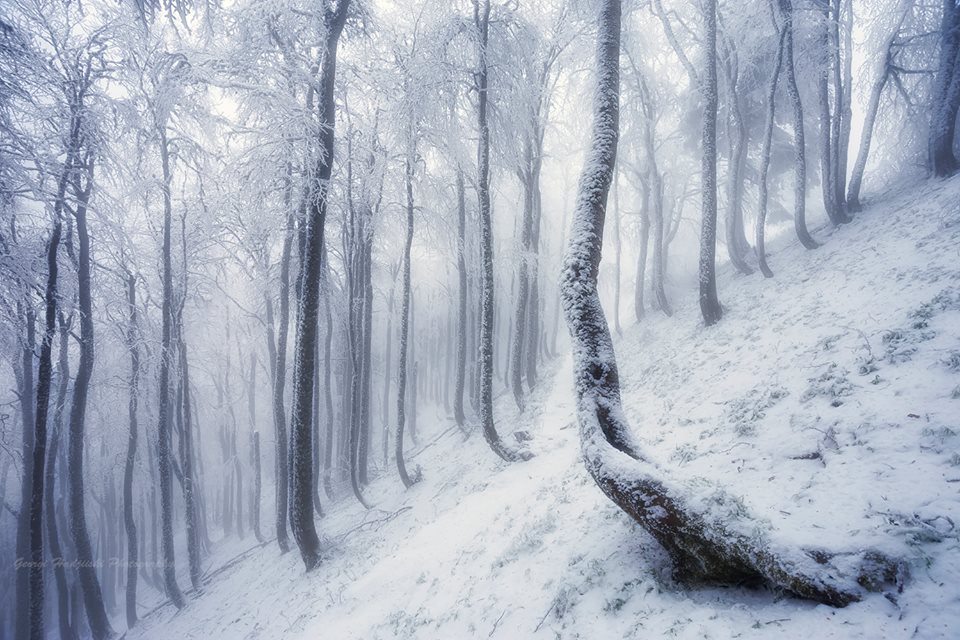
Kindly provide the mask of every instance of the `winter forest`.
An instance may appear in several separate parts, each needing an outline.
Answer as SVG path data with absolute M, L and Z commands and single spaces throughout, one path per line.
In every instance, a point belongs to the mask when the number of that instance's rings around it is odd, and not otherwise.
M 0 639 L 217 638 L 957 638 L 960 631 L 960 184 L 956 125 L 960 100 L 960 5 L 951 0 L 1 0 L 0 22 Z

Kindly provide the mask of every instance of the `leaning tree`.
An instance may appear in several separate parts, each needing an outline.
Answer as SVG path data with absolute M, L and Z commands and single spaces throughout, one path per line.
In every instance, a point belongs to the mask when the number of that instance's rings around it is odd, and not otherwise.
M 863 588 L 876 588 L 897 577 L 899 564 L 876 551 L 841 554 L 822 550 L 789 548 L 762 531 L 736 500 L 719 489 L 704 497 L 702 484 L 687 484 L 665 477 L 663 470 L 647 456 L 633 435 L 621 405 L 618 370 L 606 318 L 600 304 L 597 286 L 607 199 L 616 159 L 619 129 L 620 0 L 602 0 L 598 32 L 597 83 L 593 112 L 594 122 L 586 163 L 581 175 L 571 234 L 561 273 L 561 297 L 573 348 L 575 389 L 583 459 L 587 469 L 603 492 L 642 526 L 665 548 L 674 564 L 676 575 L 686 581 L 705 580 L 736 584 L 759 579 L 805 597 L 838 607 L 862 598 Z

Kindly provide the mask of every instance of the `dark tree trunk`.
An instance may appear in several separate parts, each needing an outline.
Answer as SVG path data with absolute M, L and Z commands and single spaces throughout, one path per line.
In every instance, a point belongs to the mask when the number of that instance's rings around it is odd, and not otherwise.
M 139 560 L 137 530 L 134 519 L 133 496 L 133 477 L 138 439 L 138 401 L 140 372 L 139 333 L 136 294 L 136 276 L 128 272 L 126 281 L 128 312 L 127 344 L 131 364 L 129 385 L 128 418 L 129 431 L 123 481 L 123 503 L 125 531 L 127 539 L 126 609 L 127 627 L 132 628 L 138 620 L 136 605 L 137 585 L 137 568 Z
M 87 398 L 95 360 L 94 345 L 94 330 L 92 314 L 90 245 L 86 216 L 93 179 L 92 160 L 87 162 L 87 187 L 80 195 L 75 214 L 78 243 L 77 264 L 78 276 L 77 287 L 80 322 L 79 357 L 69 421 L 68 459 L 70 527 L 77 555 L 78 569 L 84 605 L 92 634 L 95 640 L 110 638 L 114 634 L 105 610 L 102 592 L 96 574 L 91 542 L 89 537 L 84 506 L 83 452 Z
M 794 218 L 795 230 L 802 245 L 808 249 L 816 249 L 819 245 L 808 232 L 805 217 L 806 179 L 804 123 L 802 102 L 796 80 L 793 46 L 794 26 L 794 12 L 791 0 L 779 0 L 784 22 L 783 28 L 785 32 L 783 57 L 786 84 L 793 111 L 795 177 Z
M 529 451 L 516 449 L 505 444 L 496 429 L 493 413 L 494 325 L 494 302 L 493 239 L 491 225 L 489 178 L 490 134 L 487 111 L 488 105 L 488 80 L 487 53 L 489 30 L 490 0 L 473 0 L 474 23 L 479 36 L 479 64 L 475 74 L 478 97 L 478 179 L 477 183 L 481 257 L 479 374 L 479 414 L 485 438 L 493 451 L 505 461 L 515 461 L 531 458 Z
M 700 579 L 731 583 L 760 578 L 799 595 L 840 607 L 860 598 L 858 579 L 870 584 L 889 577 L 895 565 L 877 552 L 865 552 L 854 558 L 853 571 L 843 571 L 831 563 L 833 555 L 819 553 L 820 565 L 802 551 L 778 548 L 760 535 L 736 533 L 742 529 L 754 530 L 749 521 L 730 527 L 730 513 L 716 514 L 698 512 L 678 496 L 693 489 L 659 479 L 660 470 L 645 457 L 629 428 L 621 405 L 617 365 L 608 326 L 602 310 L 596 288 L 607 197 L 615 164 L 618 135 L 618 106 L 620 1 L 604 0 L 601 10 L 598 52 L 598 88 L 595 99 L 592 143 L 581 179 L 574 224 L 561 275 L 561 294 L 574 351 L 574 375 L 583 459 L 587 469 L 603 492 L 661 543 L 674 562 L 677 575 L 690 582 Z
M 259 431 L 254 430 L 252 437 L 252 449 L 251 456 L 252 467 L 254 475 L 253 494 L 253 498 L 251 508 L 252 524 L 255 537 L 259 543 L 265 542 L 260 529 L 260 507 L 262 488 L 261 460 Z
M 44 491 L 45 495 L 45 512 L 46 528 L 49 540 L 49 547 L 58 596 L 58 629 L 62 640 L 74 640 L 77 634 L 70 624 L 70 595 L 68 589 L 64 555 L 60 539 L 60 528 L 58 524 L 57 501 L 55 489 L 57 477 L 57 462 L 60 449 L 59 445 L 63 431 L 63 415 L 69 383 L 69 341 L 70 333 L 68 321 L 61 312 L 60 319 L 60 331 L 58 373 L 58 389 L 54 415 L 54 428 L 47 455 Z
M 294 401 L 291 416 L 291 474 L 290 524 L 307 571 L 312 570 L 319 562 L 319 541 L 313 519 L 312 490 L 312 406 L 313 376 L 317 373 L 315 360 L 319 303 L 319 283 L 322 269 L 321 258 L 329 184 L 333 167 L 335 110 L 334 95 L 337 49 L 350 0 L 340 0 L 333 10 L 327 9 L 324 15 L 326 30 L 321 74 L 320 103 L 321 114 L 320 149 L 314 177 L 315 182 L 307 212 L 304 251 L 301 255 L 301 272 L 302 288 L 299 299 L 295 351 Z
M 785 26 L 780 32 L 774 67 L 766 97 L 767 101 L 767 110 L 760 161 L 760 172 L 758 190 L 759 209 L 756 228 L 756 244 L 759 267 L 764 276 L 768 278 L 773 277 L 773 273 L 768 265 L 765 250 L 765 224 L 767 212 L 768 188 L 767 182 L 770 162 L 772 138 L 775 116 L 776 89 L 783 64 L 784 48 L 787 30 Z
M 932 103 L 932 116 L 929 137 L 929 151 L 933 174 L 939 177 L 948 176 L 957 170 L 958 163 L 953 150 L 955 136 L 957 113 L 960 106 L 960 72 L 957 62 L 960 57 L 960 9 L 953 0 L 943 0 L 943 5 L 940 38 L 940 50 Z
M 28 560 L 31 552 L 30 507 L 32 496 L 34 447 L 35 443 L 35 407 L 34 352 L 36 340 L 36 319 L 28 293 L 24 292 L 25 301 L 18 304 L 18 315 L 24 319 L 25 329 L 24 343 L 21 348 L 18 387 L 21 412 L 22 434 L 22 453 L 23 469 L 22 473 L 20 511 L 17 517 L 16 552 L 18 559 Z M 15 636 L 17 640 L 26 640 L 30 635 L 31 606 L 30 593 L 30 572 L 28 566 L 17 566 L 15 570 Z
M 701 88 L 704 102 L 702 145 L 702 211 L 699 264 L 699 298 L 702 315 L 707 326 L 713 325 L 722 318 L 722 310 L 717 295 L 715 267 L 717 205 L 716 194 L 716 173 L 717 73 L 716 41 L 717 37 L 716 10 L 716 0 L 704 0 L 706 67 Z
M 160 134 L 161 155 L 163 171 L 163 261 L 162 333 L 160 358 L 158 416 L 158 454 L 161 512 L 161 550 L 163 558 L 163 575 L 166 594 L 179 610 L 186 604 L 176 580 L 173 532 L 173 513 L 171 441 L 170 370 L 173 355 L 172 344 L 173 301 L 171 230 L 172 223 L 171 178 L 166 130 L 161 129 Z
M 57 283 L 58 273 L 57 256 L 62 228 L 59 218 L 55 221 L 47 249 L 47 260 L 48 274 L 44 300 L 45 304 L 44 331 L 41 340 L 37 382 L 33 458 L 30 468 L 32 473 L 31 498 L 29 502 L 30 548 L 29 592 L 30 596 L 30 640 L 44 640 L 44 555 L 43 532 L 45 464 L 47 445 L 47 427 L 52 381 L 52 357 L 53 341 L 56 334 L 57 302 Z

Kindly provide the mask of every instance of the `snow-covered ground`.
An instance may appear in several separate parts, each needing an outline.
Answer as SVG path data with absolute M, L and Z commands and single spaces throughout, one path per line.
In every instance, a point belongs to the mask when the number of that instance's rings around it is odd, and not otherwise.
M 367 513 L 350 497 L 331 507 L 319 526 L 326 545 L 322 566 L 306 575 L 296 551 L 281 557 L 274 543 L 255 550 L 213 578 L 181 613 L 165 606 L 144 619 L 127 637 L 148 639 L 335 638 L 960 638 L 960 456 L 960 179 L 890 194 L 842 228 L 814 230 L 823 247 L 807 252 L 788 236 L 774 242 L 770 262 L 775 280 L 721 273 L 720 291 L 726 314 L 719 326 L 703 329 L 694 294 L 677 300 L 673 319 L 651 313 L 642 324 L 628 327 L 616 344 L 627 415 L 650 456 L 675 478 L 702 477 L 723 486 L 769 524 L 776 539 L 839 550 L 873 546 L 909 559 L 912 574 L 902 593 L 877 594 L 839 610 L 770 592 L 732 588 L 679 589 L 671 583 L 664 556 L 649 536 L 601 494 L 579 463 L 569 357 L 553 362 L 522 416 L 504 394 L 496 407 L 500 431 L 528 430 L 536 457 L 519 465 L 499 462 L 477 432 L 466 441 L 456 429 L 446 430 L 410 460 L 423 468 L 424 480 L 405 493 L 393 473 L 374 482 L 367 492 L 376 507 Z M 218 552 L 211 570 L 241 549 L 235 544 Z

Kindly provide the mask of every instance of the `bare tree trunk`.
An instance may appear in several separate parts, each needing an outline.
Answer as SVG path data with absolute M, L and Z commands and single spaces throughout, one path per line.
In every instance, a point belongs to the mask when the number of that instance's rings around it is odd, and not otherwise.
M 463 172 L 458 163 L 456 173 L 457 207 L 458 218 L 457 255 L 458 277 L 458 314 L 457 319 L 455 388 L 453 401 L 455 418 L 457 425 L 463 428 L 465 424 L 464 397 L 466 370 L 466 345 L 468 321 L 467 312 L 467 300 L 468 296 L 467 285 L 466 250 L 466 216 L 465 189 Z
M 644 456 L 627 423 L 621 404 L 617 365 L 609 332 L 596 289 L 607 197 L 615 164 L 618 136 L 618 109 L 620 1 L 604 0 L 601 6 L 598 52 L 598 87 L 595 99 L 592 143 L 581 179 L 572 235 L 563 264 L 561 287 L 565 314 L 574 348 L 574 375 L 582 453 L 587 469 L 603 492 L 658 540 L 673 560 L 677 575 L 688 581 L 703 579 L 732 583 L 761 578 L 801 596 L 840 607 L 861 598 L 857 580 L 873 585 L 891 577 L 897 568 L 891 560 L 876 552 L 865 552 L 845 562 L 847 571 L 831 563 L 834 556 L 824 552 L 814 554 L 820 565 L 804 552 L 779 548 L 755 532 L 749 521 L 731 525 L 729 507 L 721 513 L 702 512 L 681 499 L 684 491 L 703 491 L 662 480 L 662 472 Z M 711 23 L 708 4 L 708 31 Z
M 717 89 L 717 61 L 716 44 L 717 36 L 716 13 L 716 0 L 705 0 L 704 5 L 706 60 L 706 68 L 701 86 L 704 104 L 702 146 L 702 213 L 699 264 L 700 307 L 706 326 L 713 325 L 722 318 L 722 310 L 717 295 L 715 267 L 717 204 L 716 197 L 716 155 Z
M 480 363 L 479 396 L 479 412 L 485 439 L 496 454 L 508 462 L 531 458 L 529 451 L 516 450 L 503 442 L 495 427 L 493 412 L 494 275 L 493 270 L 493 239 L 491 225 L 489 178 L 490 135 L 487 112 L 488 94 L 487 48 L 488 44 L 490 5 L 489 0 L 473 0 L 474 24 L 479 36 L 479 64 L 475 75 L 478 94 L 478 127 L 479 131 L 478 154 L 478 215 L 480 223 L 481 267 L 480 333 L 479 356 Z
M 321 246 L 321 259 L 322 263 L 320 289 L 324 307 L 324 324 L 325 328 L 324 351 L 324 378 L 323 382 L 325 427 L 324 465 L 324 490 L 329 497 L 333 496 L 331 481 L 331 476 L 334 458 L 333 454 L 334 442 L 334 414 L 331 383 L 332 365 L 331 353 L 332 349 L 333 325 L 330 300 L 329 269 L 326 243 Z
M 621 229 L 621 214 L 619 198 L 619 172 L 615 166 L 612 180 L 613 184 L 614 226 L 613 230 L 615 255 L 615 272 L 614 303 L 613 310 L 615 331 L 618 335 L 622 333 L 619 319 L 621 283 L 622 276 L 621 271 L 622 248 Z
M 64 555 L 60 539 L 57 509 L 56 487 L 59 446 L 63 431 L 63 416 L 69 384 L 69 342 L 70 332 L 68 322 L 61 312 L 58 371 L 58 390 L 54 413 L 54 429 L 47 455 L 44 491 L 45 495 L 45 517 L 51 558 L 58 596 L 58 629 L 62 640 L 74 640 L 77 635 L 75 631 L 70 625 L 70 606 Z
M 808 232 L 805 217 L 806 180 L 805 159 L 805 146 L 802 102 L 796 80 L 793 47 L 794 25 L 794 12 L 791 0 L 779 0 L 784 22 L 783 27 L 785 31 L 784 48 L 785 80 L 793 111 L 795 174 L 794 221 L 796 233 L 802 245 L 808 249 L 816 249 L 819 245 Z
M 634 309 L 637 322 L 641 321 L 645 314 L 644 303 L 644 294 L 646 267 L 648 252 L 650 224 L 648 211 L 649 205 L 649 189 L 647 181 L 643 179 L 641 191 L 642 198 L 641 203 L 639 231 L 640 235 L 640 250 L 637 265 L 637 271 L 634 296 Z
M 286 414 L 284 407 L 284 396 L 287 366 L 287 344 L 289 327 L 290 268 L 294 230 L 294 214 L 290 195 L 289 170 L 285 196 L 286 224 L 281 256 L 279 296 L 279 325 L 274 339 L 273 307 L 269 295 L 266 305 L 269 356 L 271 360 L 272 378 L 272 409 L 275 434 L 275 480 L 276 502 L 275 527 L 278 545 L 282 553 L 289 551 L 286 520 L 288 507 L 288 474 Z
M 183 480 L 182 485 L 185 509 L 185 520 L 189 573 L 192 587 L 196 590 L 200 589 L 201 568 L 200 563 L 199 534 L 194 463 L 193 424 L 191 406 L 191 394 L 188 353 L 183 316 L 188 286 L 187 237 L 185 215 L 181 220 L 182 266 L 182 290 L 180 303 L 176 313 L 176 320 L 180 366 L 182 427 L 181 440 L 181 461 Z
M 863 125 L 857 157 L 851 173 L 847 194 L 847 204 L 850 211 L 854 212 L 862 210 L 859 199 L 860 191 L 872 140 L 873 131 L 879 109 L 880 100 L 889 77 L 893 63 L 893 49 L 903 23 L 913 7 L 914 0 L 904 0 L 899 18 L 882 49 L 884 58 L 880 72 L 871 89 Z
M 403 450 L 404 430 L 406 419 L 406 403 L 408 360 L 408 346 L 410 330 L 411 300 L 411 251 L 414 229 L 414 204 L 412 186 L 412 170 L 411 159 L 408 154 L 405 165 L 406 217 L 407 222 L 402 271 L 401 307 L 397 387 L 397 431 L 395 443 L 395 455 L 398 472 L 405 488 L 409 488 L 420 479 L 418 475 L 411 476 L 406 469 Z
M 186 604 L 176 581 L 173 530 L 173 513 L 171 443 L 170 369 L 173 352 L 171 335 L 172 331 L 173 299 L 171 243 L 172 207 L 170 190 L 171 178 L 166 132 L 161 128 L 161 154 L 163 169 L 163 191 L 164 209 L 163 232 L 163 268 L 162 331 L 159 380 L 158 425 L 158 454 L 160 481 L 161 515 L 161 541 L 164 582 L 167 595 L 179 610 Z
M 882 71 L 872 86 L 865 117 L 857 157 L 851 175 L 847 195 L 847 206 L 850 211 L 857 212 L 862 208 L 859 197 L 863 177 L 872 140 L 872 135 L 878 112 L 880 100 L 889 75 L 889 49 L 887 51 L 888 60 L 884 63 Z
M 57 257 L 62 227 L 58 216 L 55 222 L 47 248 L 47 260 L 48 274 L 45 292 L 45 315 L 44 332 L 41 339 L 35 402 L 36 401 L 33 457 L 30 467 L 32 478 L 29 506 L 30 538 L 29 592 L 30 596 L 30 640 L 44 640 L 44 559 L 43 530 L 45 463 L 47 447 L 47 427 L 52 381 L 52 358 L 53 340 L 56 333 L 58 264 Z M 29 402 L 34 399 L 20 399 Z
M 832 43 L 832 5 L 835 0 L 821 0 L 822 8 L 821 49 L 824 53 L 824 59 L 820 62 L 817 85 L 819 112 L 819 134 L 821 187 L 824 205 L 829 220 L 835 225 L 842 224 L 845 220 L 836 200 L 835 177 L 835 154 L 833 132 L 835 122 L 839 119 L 839 114 L 832 114 L 837 117 L 832 117 L 829 96 L 830 72 L 832 57 L 831 49 Z
M 957 61 L 960 56 L 960 9 L 953 0 L 943 0 L 940 40 L 940 51 L 932 104 L 932 115 L 929 138 L 929 154 L 934 175 L 941 177 L 949 175 L 956 171 L 958 164 L 953 150 L 956 126 L 957 113 L 960 106 L 960 71 L 957 67 Z
M 302 285 L 296 331 L 294 401 L 291 417 L 291 484 L 290 523 L 307 571 L 312 570 L 319 562 L 319 541 L 314 524 L 312 500 L 312 430 L 311 426 L 313 377 L 316 373 L 315 350 L 317 335 L 317 320 L 319 308 L 319 282 L 322 268 L 321 259 L 329 183 L 333 167 L 335 110 L 334 95 L 337 49 L 350 0 L 340 0 L 334 9 L 325 9 L 324 20 L 326 28 L 321 76 L 320 99 L 321 119 L 320 150 L 314 176 L 315 183 L 307 213 L 306 222 L 305 250 L 301 256 Z
M 533 125 L 535 131 L 534 150 L 530 179 L 533 202 L 533 215 L 530 248 L 527 258 L 529 289 L 529 307 L 527 315 L 526 340 L 526 375 L 528 387 L 532 390 L 536 385 L 538 376 L 537 371 L 539 352 L 538 347 L 542 338 L 541 315 L 541 300 L 539 280 L 540 240 L 540 232 L 542 213 L 542 198 L 540 181 L 543 153 L 543 126 L 538 122 Z
M 83 451 L 87 399 L 95 360 L 94 345 L 94 330 L 92 313 L 90 244 L 86 218 L 87 208 L 93 184 L 93 158 L 87 160 L 87 187 L 81 194 L 74 213 L 78 240 L 77 268 L 78 272 L 78 308 L 80 316 L 80 342 L 79 358 L 69 422 L 68 468 L 69 484 L 70 527 L 76 550 L 81 588 L 88 622 L 94 639 L 100 640 L 111 637 L 113 633 L 104 605 L 103 597 L 94 567 L 93 552 L 87 528 L 84 504 Z
M 140 370 L 139 331 L 136 292 L 136 276 L 128 271 L 126 279 L 128 313 L 127 344 L 131 364 L 129 386 L 128 417 L 129 431 L 123 481 L 123 501 L 125 532 L 127 537 L 126 614 L 128 628 L 132 628 L 138 620 L 136 605 L 137 585 L 137 567 L 139 560 L 139 550 L 133 504 L 133 477 L 138 439 L 138 411 Z
M 854 48 L 853 43 L 854 11 L 852 0 L 842 0 L 843 11 L 846 15 L 846 19 L 843 23 L 842 64 L 842 99 L 839 110 L 841 120 L 839 131 L 837 185 L 838 192 L 837 199 L 843 204 L 845 213 L 850 220 L 849 207 L 845 197 L 850 139 L 852 127 L 852 69 Z M 840 0 L 837 5 L 838 22 L 841 11 Z M 838 59 L 840 56 L 840 39 L 838 34 Z
M 260 506 L 262 490 L 261 460 L 259 431 L 254 430 L 252 437 L 252 447 L 251 460 L 254 473 L 254 483 L 252 507 L 252 519 L 254 534 L 259 543 L 265 542 L 260 529 Z
M 33 491 L 33 465 L 35 441 L 35 387 L 33 359 L 36 340 L 36 318 L 29 299 L 28 286 L 23 286 L 25 302 L 18 302 L 18 316 L 24 318 L 25 328 L 25 341 L 21 348 L 18 387 L 21 412 L 22 434 L 22 473 L 20 511 L 17 517 L 16 550 L 17 558 L 26 560 L 31 552 L 30 507 Z M 31 606 L 30 589 L 30 572 L 28 566 L 17 566 L 15 570 L 15 640 L 25 640 L 30 637 Z
M 520 243 L 517 270 L 517 294 L 515 300 L 514 324 L 512 326 L 512 341 L 507 341 L 510 348 L 510 385 L 516 404 L 522 411 L 524 407 L 524 391 L 522 381 L 525 370 L 524 361 L 524 341 L 527 331 L 527 310 L 529 299 L 529 287 L 527 257 L 531 247 L 531 239 L 533 220 L 533 197 L 530 170 L 533 152 L 531 140 L 527 134 L 523 142 L 523 166 L 518 172 L 523 192 L 523 210 L 520 225 Z
M 740 76 L 736 51 L 732 42 L 724 35 L 722 40 L 723 62 L 720 66 L 723 74 L 727 90 L 729 115 L 725 122 L 728 142 L 727 201 L 727 211 L 725 229 L 725 238 L 730 261 L 737 271 L 745 275 L 751 275 L 753 271 L 746 261 L 746 254 L 749 250 L 743 231 L 743 209 L 742 205 L 743 181 L 749 137 L 747 128 L 744 121 L 740 94 L 737 87 Z
M 775 116 L 776 90 L 783 63 L 785 40 L 787 30 L 786 26 L 780 30 L 779 41 L 773 70 L 767 94 L 767 109 L 760 163 L 759 190 L 759 209 L 756 228 L 756 244 L 759 267 L 764 276 L 768 278 L 773 277 L 773 273 L 767 262 L 765 250 L 765 224 L 767 212 L 768 188 L 767 184 L 770 161 L 772 138 Z

